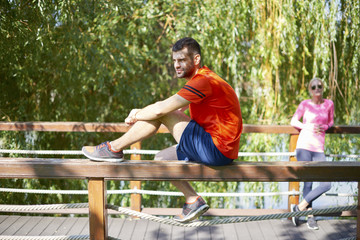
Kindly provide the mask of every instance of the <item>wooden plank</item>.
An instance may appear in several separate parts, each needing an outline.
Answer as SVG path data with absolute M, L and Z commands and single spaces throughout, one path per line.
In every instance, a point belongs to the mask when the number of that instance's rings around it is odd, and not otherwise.
M 108 236 L 116 238 L 119 236 L 122 229 L 125 221 L 126 221 L 125 219 L 115 218 L 108 217 Z
M 5 220 L 6 222 L 6 218 L 9 216 L 4 215 L 0 215 L 0 224 L 4 222 Z
M 273 239 L 282 240 L 287 240 L 289 239 L 288 234 L 286 229 L 284 229 L 283 224 L 284 221 L 288 222 L 290 220 L 279 219 L 281 220 L 273 220 L 273 219 L 268 221 L 275 233 L 276 237 L 276 238 Z
M 222 224 L 223 231 L 224 235 L 224 240 L 237 240 L 241 238 L 238 238 L 236 230 L 234 226 L 234 224 Z
M 89 213 L 90 235 L 90 240 L 106 240 L 108 235 L 107 230 L 107 210 L 105 209 L 106 203 L 106 184 L 104 178 L 90 178 L 88 182 L 88 187 L 89 195 L 88 193 L 89 205 Z
M 224 228 L 220 225 L 215 225 L 205 228 L 204 226 L 203 231 L 199 232 L 200 230 L 199 228 L 198 231 L 198 239 L 209 239 L 209 237 L 212 237 L 210 238 L 215 240 L 220 239 L 225 239 L 225 234 L 229 234 L 224 232 Z M 206 230 L 209 229 L 210 234 L 206 233 Z
M 197 233 L 197 229 L 195 228 L 185 228 L 185 236 L 184 240 L 198 240 Z
M 342 231 L 347 233 L 349 237 L 356 237 L 357 231 L 357 223 L 352 220 L 346 219 L 339 219 L 338 221 L 337 219 L 338 225 L 340 227 L 336 228 L 340 230 L 338 231 Z
M 83 217 L 78 217 L 77 216 L 76 221 L 71 229 L 70 228 L 69 234 L 72 235 L 89 235 L 89 228 L 85 227 L 89 225 L 88 223 L 88 219 Z M 84 231 L 85 228 L 88 231 Z
M 69 235 L 73 235 L 69 233 L 76 222 L 77 220 L 78 219 L 71 217 L 67 217 L 65 221 L 59 227 L 56 232 L 57 234 L 58 235 L 62 235 L 64 236 Z
M 297 227 L 293 226 L 290 220 L 269 220 L 263 221 L 218 225 L 207 227 L 191 228 L 177 227 L 173 227 L 145 220 L 141 220 L 109 218 L 109 232 L 113 230 L 119 231 L 120 228 L 123 235 L 119 234 L 109 235 L 118 239 L 120 235 L 125 237 L 122 239 L 232 239 L 260 239 L 272 239 L 276 240 L 291 239 L 312 239 L 327 240 L 354 237 L 356 234 L 356 220 L 332 219 L 324 219 L 318 221 L 320 230 L 316 231 L 308 229 L 305 223 Z M 69 235 L 79 234 L 84 235 L 89 233 L 80 229 L 89 222 L 89 218 L 57 217 L 45 217 L 11 216 L 0 216 L 1 223 L 9 222 L 6 225 L 0 224 L 0 229 L 1 235 L 22 235 L 26 232 L 30 225 L 36 224 L 33 231 L 28 232 L 27 236 L 60 236 L 66 233 Z M 130 226 L 126 223 L 122 226 L 122 222 L 130 222 Z M 66 231 L 60 229 L 66 225 Z M 254 232 L 262 232 L 261 236 Z M 12 230 L 8 230 L 13 226 L 15 226 Z M 78 232 L 74 230 L 78 228 Z M 7 230 L 7 234 L 3 232 Z M 70 227 L 71 223 L 74 226 Z
M 283 220 L 285 221 L 281 221 L 281 225 L 279 226 L 281 233 L 287 237 L 286 239 L 296 240 L 301 239 L 312 239 L 306 237 L 307 232 L 303 230 L 302 226 L 302 221 L 300 221 L 300 226 L 295 227 L 291 221 L 292 220 Z
M 357 200 L 358 198 L 357 209 L 357 235 L 356 233 L 357 240 L 360 240 L 360 181 L 358 181 L 358 196 Z
M 327 221 L 323 220 L 321 221 L 317 221 L 320 229 L 321 227 L 327 235 L 332 237 L 332 239 L 339 239 L 346 238 L 348 235 L 348 233 L 346 233 L 342 232 L 337 229 L 336 222 L 334 221 Z
M 7 234 L 5 233 L 12 234 L 8 232 L 15 232 L 17 229 L 12 226 L 21 218 L 18 216 L 8 216 L 6 219 L 6 221 L 3 221 L 0 225 L 0 234 L 5 235 Z
M 235 223 L 234 226 L 236 230 L 238 239 L 251 239 L 250 233 L 247 227 L 246 228 L 246 224 L 242 223 Z
M 134 230 L 135 229 L 132 235 L 132 239 L 144 239 L 146 233 L 147 227 L 149 221 L 144 219 L 138 219 L 134 222 L 136 223 Z
M 182 227 L 177 226 L 173 226 L 172 229 L 171 235 L 170 239 L 173 240 L 183 240 L 185 237 L 185 229 Z
M 360 162 L 353 161 L 335 162 L 237 162 L 225 166 L 215 167 L 194 163 L 190 163 L 182 161 L 128 160 L 118 163 L 100 162 L 96 162 L 83 159 L 56 159 L 8 158 L 0 157 L 0 164 L 1 171 L 0 178 L 65 178 L 69 179 L 100 178 L 105 178 L 109 180 L 164 180 L 168 181 L 175 180 L 202 181 L 257 181 L 261 182 L 276 181 L 360 181 Z
M 124 240 L 130 240 L 132 237 L 132 235 L 135 230 L 135 228 L 137 220 L 135 219 L 127 219 L 129 220 L 125 221 L 122 227 L 120 234 L 118 236 L 119 239 Z
M 22 236 L 26 236 L 27 235 L 31 232 L 33 228 L 39 224 L 42 218 L 42 217 L 35 216 L 31 217 L 27 216 L 25 217 L 20 217 L 25 220 L 26 220 L 22 226 L 18 228 L 18 232 L 17 230 L 16 235 Z
M 130 201 L 130 206 L 131 210 L 137 211 L 140 212 L 141 210 L 141 194 L 131 194 Z M 130 181 L 130 189 L 141 189 L 141 181 Z M 131 145 L 131 148 L 132 150 L 141 149 L 141 142 L 137 142 L 137 143 Z M 131 160 L 141 160 L 141 155 L 131 154 Z
M 90 235 L 90 231 L 89 222 L 88 223 L 89 219 L 90 218 L 86 218 L 87 222 L 83 228 L 81 232 L 81 235 Z
M 53 233 L 56 233 L 58 228 L 62 225 L 64 221 L 66 221 L 67 218 L 65 217 L 58 217 L 54 218 L 50 218 L 51 222 L 43 231 L 41 234 L 43 236 L 50 236 L 55 234 Z
M 158 239 L 170 239 L 172 234 L 172 225 L 165 224 L 161 223 L 159 226 L 158 237 Z M 142 239 L 140 238 L 135 238 L 135 237 L 132 239 Z
M 271 221 L 260 221 L 262 222 L 258 222 L 259 226 L 259 231 L 261 231 L 263 236 L 263 238 L 261 239 L 268 240 L 272 240 L 277 238 L 276 234 L 270 222 Z M 256 229 L 253 230 L 256 231 Z
M 0 122 L 0 130 L 7 131 L 28 131 L 61 132 L 127 132 L 130 128 L 130 126 L 124 123 L 109 123 L 87 122 Z M 163 125 L 159 129 L 158 133 L 169 133 L 168 129 Z
M 144 238 L 145 239 L 158 239 L 158 235 L 160 223 L 155 222 L 151 221 L 149 221 L 147 227 L 146 234 Z
M 32 122 L 8 122 L 0 121 L 0 130 L 7 131 L 41 131 L 64 132 L 127 132 L 131 127 L 124 123 L 110 123 L 88 122 L 38 122 L 40 121 Z M 298 130 L 290 125 L 261 125 L 243 124 L 243 133 L 260 133 L 283 134 L 297 134 L 300 132 Z M 334 133 L 338 134 L 342 133 L 351 134 L 360 134 L 360 126 L 353 126 L 337 125 L 339 126 L 334 126 L 327 130 L 326 133 Z M 168 129 L 162 125 L 157 133 L 169 133 Z
M 6 235 L 17 235 L 17 232 L 26 225 L 26 222 L 29 221 L 29 217 L 18 217 L 20 218 L 15 218 L 16 220 L 1 234 Z
M 313 231 L 316 237 L 318 237 L 315 239 L 322 239 L 327 236 L 328 239 L 331 240 L 337 240 L 338 238 L 332 234 L 328 234 L 328 233 L 324 227 L 321 227 L 323 221 L 319 221 L 317 217 L 316 219 L 319 227 L 319 229 L 315 231 Z M 305 224 L 306 226 L 306 223 Z
M 291 152 L 295 151 L 297 142 L 299 136 L 297 133 L 296 135 L 292 134 L 290 137 L 289 151 Z M 291 207 L 294 203 L 295 205 L 299 204 L 299 195 L 289 195 L 288 198 L 288 211 L 291 211 Z M 299 191 L 299 186 L 300 186 L 299 182 L 289 182 L 289 186 L 288 187 L 289 191 Z M 297 158 L 293 156 L 292 155 L 289 159 L 290 162 L 296 162 L 297 160 Z
M 248 232 L 250 233 L 251 239 L 264 239 L 264 238 L 263 234 L 259 225 L 259 222 L 248 222 L 247 224 L 246 222 L 247 229 L 248 227 Z
M 219 235 L 219 227 L 214 226 L 208 227 L 210 226 L 204 226 L 202 227 L 198 227 L 196 228 L 197 232 L 197 239 L 223 239 L 223 235 L 222 228 L 220 228 L 221 233 Z M 218 237 L 215 237 L 216 236 Z
M 28 234 L 30 236 L 40 236 L 41 234 L 48 226 L 52 221 L 50 217 L 38 217 L 40 218 L 36 225 L 34 226 Z

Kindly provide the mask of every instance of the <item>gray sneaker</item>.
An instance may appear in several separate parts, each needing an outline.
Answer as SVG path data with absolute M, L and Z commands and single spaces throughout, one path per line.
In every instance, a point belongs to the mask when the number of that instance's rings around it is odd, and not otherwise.
M 95 161 L 116 162 L 120 162 L 124 160 L 123 153 L 122 151 L 115 151 L 111 150 L 111 148 L 110 144 L 107 140 L 106 142 L 100 144 L 96 146 L 84 146 L 82 149 L 83 154 L 91 160 Z
M 174 220 L 179 222 L 184 223 L 191 221 L 197 218 L 204 213 L 209 209 L 209 207 L 203 199 L 199 196 L 194 203 L 188 204 L 190 203 L 185 203 L 183 206 L 183 210 L 181 214 L 179 215 L 174 217 Z
M 299 224 L 299 217 L 292 217 L 292 221 L 294 225 L 294 226 L 298 226 Z M 291 212 L 297 212 L 301 210 L 299 208 L 298 205 L 295 205 L 291 208 Z
M 319 228 L 315 219 L 315 217 L 308 217 L 307 224 L 307 225 L 309 229 L 318 230 Z

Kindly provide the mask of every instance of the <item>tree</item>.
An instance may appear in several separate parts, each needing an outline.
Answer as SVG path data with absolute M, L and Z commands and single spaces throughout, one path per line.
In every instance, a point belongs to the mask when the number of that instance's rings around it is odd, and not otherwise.
M 315 76 L 325 79 L 326 89 L 325 94 L 335 102 L 336 124 L 357 124 L 359 120 L 359 55 L 360 5 L 358 1 L 343 0 L 337 1 L 323 1 L 305 0 L 297 1 L 261 0 L 241 1 L 132 1 L 128 0 L 105 2 L 63 0 L 51 2 L 37 1 L 8 0 L 0 4 L 0 89 L 0 118 L 4 121 L 78 121 L 121 122 L 132 108 L 141 107 L 175 93 L 184 82 L 175 78 L 171 61 L 171 44 L 181 37 L 191 36 L 199 41 L 202 47 L 204 63 L 229 82 L 238 94 L 242 109 L 244 122 L 248 124 L 288 124 L 299 102 L 308 97 L 307 82 Z M 0 137 L 4 148 L 38 149 L 80 149 L 83 144 L 97 144 L 103 140 L 119 137 L 115 134 L 92 134 L 16 133 L 2 132 Z M 287 150 L 287 136 L 249 135 L 242 137 L 241 151 L 273 151 L 277 149 Z M 332 137 L 331 151 L 341 153 L 358 151 L 359 137 L 344 139 Z M 144 149 L 160 149 L 175 143 L 169 135 L 143 142 Z M 197 189 L 211 188 L 215 191 L 232 191 L 238 189 L 238 183 L 211 184 L 199 183 Z M 144 183 L 150 188 L 169 188 L 166 183 Z M 262 184 L 247 184 L 248 191 L 258 191 L 263 188 Z M 55 183 L 35 181 L 29 183 L 47 188 Z M 72 182 L 69 187 L 86 186 L 83 182 Z M 111 187 L 120 188 L 119 184 L 111 182 Z M 259 158 L 243 160 L 264 160 Z M 17 181 L 21 185 L 27 182 Z

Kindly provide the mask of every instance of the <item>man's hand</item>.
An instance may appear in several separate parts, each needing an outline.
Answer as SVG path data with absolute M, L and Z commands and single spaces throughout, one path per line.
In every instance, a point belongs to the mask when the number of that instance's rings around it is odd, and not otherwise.
M 137 122 L 136 115 L 140 110 L 141 109 L 134 109 L 132 110 L 131 110 L 128 116 L 125 120 L 125 123 L 129 125 L 132 125 Z

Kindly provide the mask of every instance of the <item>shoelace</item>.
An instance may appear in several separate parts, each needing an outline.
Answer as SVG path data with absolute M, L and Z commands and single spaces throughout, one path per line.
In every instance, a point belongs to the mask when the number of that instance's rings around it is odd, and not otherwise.
M 95 150 L 96 148 L 96 150 L 100 149 L 104 147 L 106 147 L 106 143 L 104 143 L 106 142 L 102 143 L 100 145 L 96 146 Z

